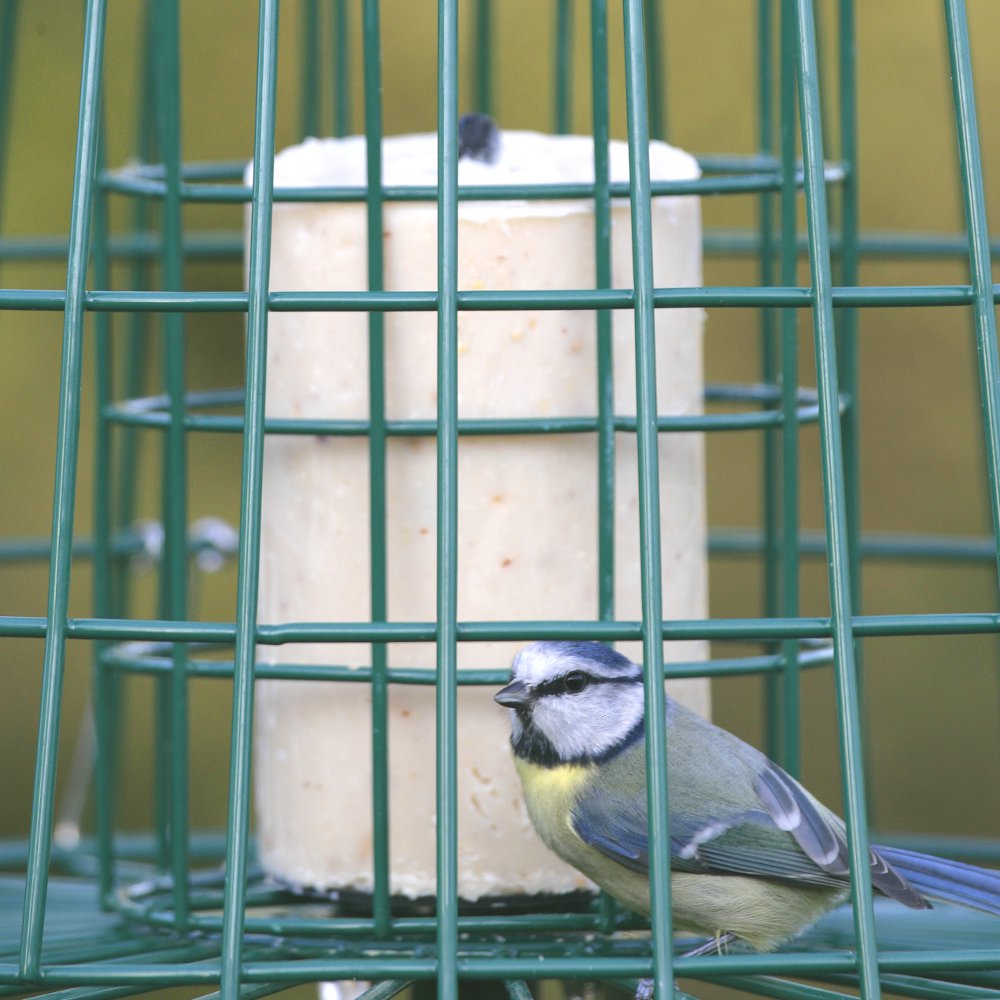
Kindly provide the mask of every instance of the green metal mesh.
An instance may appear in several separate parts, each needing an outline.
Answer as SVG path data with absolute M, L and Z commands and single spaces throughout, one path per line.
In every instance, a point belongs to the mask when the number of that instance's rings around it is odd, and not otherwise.
M 917 927 L 891 910 L 881 915 L 878 943 L 869 881 L 857 880 L 851 915 L 837 914 L 783 953 L 675 959 L 670 924 L 665 758 L 651 750 L 649 768 L 653 903 L 650 937 L 612 934 L 635 923 L 604 900 L 566 900 L 541 913 L 461 908 L 457 894 L 456 685 L 499 684 L 505 670 L 457 672 L 458 643 L 499 638 L 643 639 L 646 650 L 649 747 L 664 743 L 662 639 L 741 640 L 761 652 L 669 667 L 668 675 L 767 675 L 770 698 L 769 751 L 799 771 L 799 682 L 806 668 L 833 668 L 852 870 L 867 872 L 868 833 L 859 702 L 859 640 L 869 637 L 995 635 L 1000 628 L 996 613 L 859 614 L 861 556 L 996 560 L 1000 551 L 998 361 L 991 263 L 965 4 L 943 0 L 967 232 L 956 238 L 867 236 L 858 231 L 854 15 L 852 0 L 827 5 L 837 29 L 833 72 L 822 73 L 811 0 L 758 0 L 758 154 L 701 156 L 702 180 L 662 183 L 649 180 L 648 140 L 667 133 L 662 3 L 623 0 L 624 62 L 631 187 L 609 183 L 609 13 L 604 0 L 554 3 L 553 130 L 569 132 L 576 101 L 573 37 L 589 34 L 595 184 L 477 189 L 457 187 L 460 42 L 457 0 L 437 2 L 439 174 L 436 189 L 392 189 L 381 183 L 381 24 L 378 0 L 301 3 L 300 132 L 313 135 L 326 128 L 319 99 L 328 59 L 333 72 L 332 132 L 352 131 L 352 61 L 360 58 L 368 168 L 367 189 L 273 190 L 279 2 L 260 0 L 253 191 L 241 185 L 242 164 L 186 164 L 181 147 L 178 0 L 147 3 L 138 165 L 115 171 L 103 162 L 102 94 L 107 0 L 88 0 L 69 242 L 7 241 L 7 258 L 66 257 L 66 290 L 0 288 L 0 311 L 47 310 L 64 316 L 51 543 L 5 540 L 0 553 L 8 562 L 49 559 L 47 616 L 0 616 L 0 636 L 44 639 L 41 708 L 30 837 L 3 847 L 0 893 L 0 992 L 112 997 L 172 986 L 259 997 L 294 984 L 349 977 L 377 981 L 366 996 L 387 998 L 411 980 L 436 980 L 439 997 L 456 997 L 460 981 L 505 980 L 510 996 L 524 996 L 523 980 L 543 977 L 620 981 L 653 974 L 659 996 L 669 996 L 675 975 L 779 998 L 895 994 L 918 997 L 995 995 L 1000 986 L 998 930 L 987 918 L 934 912 Z M 993 538 L 966 540 L 860 535 L 857 310 L 885 306 L 970 307 L 974 317 Z M 565 433 L 596 432 L 600 452 L 601 588 L 593 622 L 468 622 L 457 615 L 457 443 L 460 435 Z M 249 832 L 251 727 L 254 677 L 344 679 L 371 680 L 374 730 L 374 890 L 368 907 L 296 898 L 264 881 L 254 866 Z M 258 625 L 257 596 L 263 442 L 267 433 L 353 435 L 368 438 L 372 463 L 372 620 Z M 657 435 L 695 431 L 762 434 L 764 515 L 759 533 L 715 532 L 712 552 L 760 555 L 765 614 L 754 619 L 664 620 L 661 591 Z M 457 312 L 530 308 L 595 311 L 602 392 L 597 418 L 460 422 L 457 413 Z M 424 292 L 384 292 L 380 240 L 369 241 L 368 292 L 270 292 L 268 285 L 272 201 L 365 201 L 370 231 L 379 231 L 385 202 L 411 199 L 438 202 L 438 287 Z M 593 198 L 596 222 L 594 289 L 539 292 L 457 290 L 457 208 L 460 198 Z M 363 311 L 369 315 L 371 417 L 366 421 L 265 420 L 264 375 L 268 311 Z M 389 684 L 436 683 L 438 894 L 433 912 L 403 911 L 389 896 L 386 719 Z M 709 387 L 708 398 L 723 405 L 698 418 L 657 414 L 653 310 L 692 306 L 759 311 L 763 371 L 759 385 Z M 385 595 L 385 446 L 390 435 L 431 435 L 438 440 L 437 620 L 389 623 Z M 201 622 L 191 614 L 188 470 L 193 439 L 217 434 L 243 435 L 236 613 L 233 621 Z M 754 196 L 761 207 L 756 232 L 708 231 L 708 253 L 754 255 L 760 280 L 740 287 L 656 288 L 652 276 L 650 197 L 670 193 Z M 94 650 L 95 834 L 77 848 L 53 844 L 57 747 L 67 644 L 83 640 Z M 190 832 L 191 690 L 211 677 L 232 680 L 232 721 L 227 830 L 211 836 Z M 436 421 L 390 421 L 384 412 L 382 324 L 386 311 L 434 311 L 438 325 L 438 411 Z M 123 678 L 131 673 L 154 677 L 155 816 L 149 836 L 118 829 Z M 620 431 L 635 434 L 639 454 L 643 597 L 641 621 L 616 620 L 613 607 L 612 442 Z M 150 432 L 162 437 L 162 550 L 155 621 L 129 615 L 133 557 L 146 543 L 134 530 L 137 450 Z M 186 318 L 199 313 L 246 313 L 246 391 L 190 391 L 185 367 Z M 248 292 L 186 289 L 185 261 L 238 257 L 240 235 L 185 232 L 185 205 L 250 203 Z M 969 282 L 912 286 L 859 285 L 858 266 L 864 252 L 952 255 L 968 260 Z M 476 108 L 492 112 L 502 57 L 493 44 L 494 4 L 476 0 L 460 45 L 474 52 L 468 84 Z M 636 321 L 637 418 L 615 417 L 610 392 L 610 310 L 631 310 Z M 373 664 L 363 670 L 254 662 L 258 644 L 372 642 Z M 93 536 L 73 538 L 83 384 L 90 377 L 97 402 Z M 826 521 L 822 538 L 800 532 L 800 429 L 818 424 Z M 610 287 L 610 203 L 613 196 L 631 198 L 634 291 Z M 7 0 L 0 11 L 0 171 L 3 167 L 20 5 Z M 799 611 L 801 557 L 826 553 L 830 614 L 812 617 Z M 437 644 L 437 675 L 387 666 L 386 645 L 401 641 Z M 94 561 L 93 607 L 87 616 L 70 616 L 70 568 L 75 555 Z M 813 325 L 816 388 L 799 387 L 797 325 L 804 310 Z M 152 314 L 161 316 L 162 392 L 143 397 Z M 838 150 L 829 151 L 820 83 L 835 84 Z M 109 206 L 119 199 L 132 215 L 126 232 L 109 226 Z M 937 840 L 930 847 L 972 853 L 966 842 Z M 112 264 L 127 266 L 122 288 L 113 288 Z M 979 856 L 996 861 L 1000 847 L 986 843 Z M 802 252 L 809 261 L 808 282 L 799 281 Z M 361 53 L 348 41 L 360 20 Z M 93 370 L 83 361 L 92 329 Z

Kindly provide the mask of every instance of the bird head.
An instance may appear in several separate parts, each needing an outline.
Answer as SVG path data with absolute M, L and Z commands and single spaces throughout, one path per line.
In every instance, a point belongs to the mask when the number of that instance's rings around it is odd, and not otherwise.
M 511 710 L 511 742 L 516 756 L 545 767 L 568 763 L 590 763 L 609 758 L 642 736 L 644 712 L 642 669 L 624 656 L 597 642 L 539 641 L 526 646 L 513 659 L 510 683 L 494 695 L 496 701 Z

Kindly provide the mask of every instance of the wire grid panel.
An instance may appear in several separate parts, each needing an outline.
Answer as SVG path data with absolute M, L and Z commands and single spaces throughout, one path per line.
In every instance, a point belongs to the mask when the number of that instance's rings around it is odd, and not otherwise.
M 915 288 L 859 285 L 852 3 L 837 5 L 840 155 L 825 150 L 814 12 L 809 0 L 760 1 L 759 156 L 703 158 L 699 181 L 655 185 L 648 176 L 648 141 L 665 130 L 657 4 L 623 0 L 623 26 L 631 189 L 610 184 L 605 161 L 586 190 L 506 190 L 505 197 L 593 196 L 599 222 L 614 195 L 631 198 L 635 290 L 612 289 L 606 273 L 594 289 L 544 295 L 457 290 L 458 199 L 487 193 L 458 189 L 459 28 L 457 0 L 438 3 L 437 191 L 386 191 L 376 170 L 362 196 L 373 228 L 388 198 L 429 197 L 438 203 L 438 287 L 426 293 L 381 292 L 379 241 L 370 241 L 371 291 L 359 293 L 269 291 L 271 203 L 298 195 L 273 189 L 279 23 L 277 0 L 260 2 L 253 190 L 242 187 L 239 168 L 185 165 L 180 144 L 179 10 L 176 0 L 148 4 L 148 112 L 157 156 L 131 172 L 108 171 L 102 162 L 100 116 L 107 0 L 88 0 L 66 291 L 0 289 L 0 308 L 61 310 L 64 322 L 47 617 L 0 617 L 0 635 L 45 638 L 40 729 L 31 832 L 24 853 L 24 891 L 6 892 L 20 944 L 0 964 L 0 980 L 10 988 L 100 986 L 125 993 L 166 985 L 218 986 L 225 997 L 267 993 L 298 982 L 355 977 L 383 981 L 371 995 L 388 995 L 410 979 L 436 979 L 439 997 L 456 997 L 460 978 L 591 977 L 618 980 L 651 974 L 662 997 L 678 975 L 715 980 L 780 997 L 816 992 L 769 975 L 806 976 L 857 985 L 868 998 L 883 989 L 925 996 L 923 973 L 948 995 L 967 989 L 943 981 L 962 977 L 993 990 L 1000 956 L 973 920 L 959 946 L 923 952 L 878 949 L 868 879 L 857 880 L 852 922 L 838 948 L 822 935 L 811 949 L 774 955 L 674 959 L 669 914 L 667 780 L 661 754 L 649 754 L 653 906 L 649 943 L 609 935 L 628 918 L 604 904 L 541 914 L 465 914 L 457 895 L 456 784 L 457 646 L 461 640 L 516 637 L 645 639 L 649 747 L 663 746 L 662 637 L 762 642 L 767 655 L 695 665 L 696 673 L 769 672 L 775 697 L 774 752 L 797 770 L 796 710 L 800 669 L 832 658 L 805 641 L 831 640 L 853 871 L 868 871 L 867 825 L 857 684 L 856 641 L 864 637 L 997 632 L 996 614 L 854 615 L 859 579 L 856 308 L 889 305 L 964 305 L 974 312 L 994 536 L 985 556 L 997 555 L 998 366 L 990 253 L 964 3 L 945 1 L 971 282 Z M 457 615 L 457 318 L 459 309 L 499 309 L 526 305 L 598 311 L 599 332 L 612 309 L 632 310 L 635 324 L 643 590 L 642 621 L 474 623 Z M 256 621 L 264 434 L 264 378 L 268 311 L 367 309 L 375 343 L 384 311 L 435 310 L 438 332 L 437 620 L 412 624 L 379 622 L 261 625 Z M 249 854 L 250 740 L 256 648 L 263 643 L 371 641 L 437 644 L 437 896 L 434 914 L 397 912 L 388 890 L 385 746 L 376 746 L 375 888 L 369 913 L 352 914 L 299 903 L 258 879 Z M 772 506 L 759 541 L 766 565 L 767 615 L 758 619 L 664 621 L 660 588 L 657 437 L 662 431 L 735 429 L 765 433 L 765 490 Z M 68 616 L 87 314 L 93 319 L 98 407 L 97 479 L 108 484 L 133 470 L 114 464 L 112 429 L 157 427 L 163 438 L 163 548 L 158 620 L 136 621 L 123 612 L 128 579 L 118 554 L 136 542 L 106 491 L 97 495 L 93 545 L 96 586 L 92 618 Z M 129 937 L 119 918 L 96 916 L 90 936 L 46 938 L 68 907 L 85 912 L 73 888 L 50 880 L 57 743 L 67 639 L 88 639 L 96 653 L 96 879 L 104 904 L 132 926 L 151 925 L 158 935 Z M 760 408 L 683 420 L 657 415 L 653 311 L 686 306 L 761 309 L 765 385 L 716 395 Z M 762 199 L 759 286 L 657 289 L 651 270 L 650 197 L 668 193 L 755 193 Z M 188 583 L 187 451 L 192 434 L 221 428 L 243 433 L 236 616 L 231 623 L 193 621 Z M 157 760 L 158 803 L 151 878 L 135 881 L 132 843 L 115 828 L 115 712 L 122 672 L 157 675 L 159 723 L 170 744 Z M 189 834 L 190 684 L 211 675 L 232 677 L 231 765 L 226 836 L 207 843 Z M 184 289 L 185 204 L 250 201 L 248 292 L 195 292 Z M 812 618 L 799 614 L 798 434 L 801 423 L 820 426 L 831 614 Z M 184 315 L 211 311 L 247 312 L 245 394 L 191 394 L 186 383 Z M 106 201 L 113 195 L 160 203 L 160 287 L 112 289 Z M 111 315 L 163 313 L 163 395 L 151 403 L 113 384 Z M 372 166 L 382 138 L 379 4 L 368 0 L 361 5 L 365 132 Z M 589 4 L 593 88 L 592 125 L 598 156 L 610 133 L 606 4 Z M 492 109 L 491 3 L 479 0 L 472 28 L 477 106 Z M 334 131 L 349 130 L 347 4 L 331 5 L 336 30 Z M 802 309 L 811 317 L 816 361 L 816 391 L 797 386 L 796 322 Z M 303 94 L 319 94 L 318 4 L 306 2 Z M 568 44 L 555 58 L 555 125 L 565 132 L 573 98 Z M 388 684 L 401 678 L 377 654 L 372 667 L 373 725 L 383 733 Z M 796 213 L 805 207 L 810 281 L 798 283 Z M 0 46 L 12 47 L 18 5 L 4 7 Z M 318 131 L 319 108 L 310 95 L 301 105 L 303 133 Z M 560 1 L 554 11 L 560 39 L 570 35 L 574 5 Z M 837 189 L 839 246 L 833 251 L 827 196 Z M 358 199 L 356 190 L 309 191 L 316 201 Z M 225 860 L 225 876 L 195 869 L 214 852 Z M 302 422 L 284 432 L 331 433 L 337 428 Z M 598 224 L 597 260 L 607 253 L 608 227 Z M 211 412 L 236 400 L 240 416 Z M 200 655 L 231 647 L 230 661 Z M 501 675 L 483 674 L 476 683 L 500 683 Z

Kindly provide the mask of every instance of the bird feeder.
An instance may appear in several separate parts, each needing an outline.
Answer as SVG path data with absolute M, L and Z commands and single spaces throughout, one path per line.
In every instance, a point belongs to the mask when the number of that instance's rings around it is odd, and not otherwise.
M 662 683 L 683 682 L 718 717 L 830 800 L 842 791 L 854 867 L 867 867 L 867 837 L 996 864 L 1000 845 L 951 820 L 984 807 L 939 809 L 892 838 L 894 790 L 907 784 L 921 810 L 939 758 L 948 777 L 989 756 L 941 737 L 935 713 L 951 700 L 986 713 L 990 653 L 970 642 L 995 643 L 1000 511 L 1000 365 L 968 16 L 963 0 L 944 0 L 919 37 L 942 56 L 938 67 L 908 49 L 892 64 L 940 84 L 949 110 L 937 120 L 962 212 L 932 234 L 922 221 L 938 199 L 900 200 L 901 233 L 863 228 L 865 188 L 887 206 L 916 154 L 899 139 L 858 157 L 873 93 L 857 66 L 890 65 L 872 12 L 799 0 L 689 9 L 641 1 L 537 4 L 444 1 L 414 10 L 339 0 L 228 6 L 86 2 L 72 52 L 82 54 L 77 125 L 47 131 L 75 137 L 68 229 L 36 230 L 50 200 L 39 94 L 64 72 L 51 25 L 31 4 L 6 0 L 0 15 L 0 330 L 14 343 L 4 432 L 11 530 L 0 543 L 0 633 L 18 715 L 41 720 L 8 756 L 11 810 L 24 822 L 0 843 L 4 990 L 65 996 L 78 987 L 114 997 L 179 986 L 234 1000 L 315 983 L 361 980 L 371 1000 L 430 982 L 442 1000 L 500 981 L 517 997 L 535 980 L 655 981 L 658 996 L 711 983 L 778 997 L 828 995 L 962 996 L 1000 988 L 1000 928 L 987 916 L 883 907 L 860 880 L 853 902 L 777 954 L 674 958 L 667 884 L 656 884 L 646 925 L 544 854 L 525 821 L 492 694 L 506 680 L 511 652 L 534 638 L 600 639 L 644 662 L 650 744 L 663 737 Z M 467 151 L 459 119 L 471 110 L 499 122 L 501 148 Z M 947 433 L 908 435 L 921 412 L 976 398 Z M 935 696 L 898 708 L 929 649 Z M 43 493 L 25 500 L 41 440 L 53 447 Z M 650 814 L 669 824 L 664 771 L 651 767 Z M 15 375 L 59 372 L 50 392 L 18 392 Z M 934 577 L 927 597 L 907 590 L 917 574 Z M 946 520 L 969 501 L 971 522 Z

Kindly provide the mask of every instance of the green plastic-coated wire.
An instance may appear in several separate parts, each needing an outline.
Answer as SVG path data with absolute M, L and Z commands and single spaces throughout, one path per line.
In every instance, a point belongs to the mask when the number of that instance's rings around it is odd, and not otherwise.
M 373 311 L 368 315 L 369 423 L 370 614 L 372 622 L 385 622 L 388 615 L 386 517 L 387 436 L 385 406 L 385 314 Z M 382 170 L 381 38 L 379 0 L 365 0 L 363 11 L 363 50 L 367 189 L 367 274 L 369 291 L 380 292 L 384 289 Z M 373 910 L 378 936 L 388 936 L 390 916 L 389 787 L 387 648 L 381 644 L 371 647 L 373 671 L 371 693 Z
M 797 0 L 797 68 L 811 273 L 813 284 L 813 326 L 820 408 L 820 429 L 828 555 L 828 571 L 842 767 L 860 989 L 865 1000 L 878 1000 L 880 995 L 870 875 L 854 639 L 851 623 L 853 604 L 851 591 L 850 558 L 840 420 L 836 346 L 832 305 L 827 210 L 823 175 L 823 147 L 813 11 L 810 0 Z
M 654 989 L 658 996 L 669 996 L 673 988 L 671 927 L 669 833 L 667 801 L 666 738 L 662 640 L 663 612 L 660 540 L 659 456 L 658 447 L 653 256 L 643 19 L 640 0 L 624 0 L 626 91 L 631 198 L 632 255 L 635 308 L 636 386 L 641 600 L 643 633 L 648 814 L 650 852 L 649 867 Z
M 573 62 L 574 12 L 572 0 L 557 0 L 556 5 L 554 68 L 555 85 L 553 115 L 554 132 L 561 135 L 570 133 L 572 127 L 573 103 Z
M 83 295 L 86 281 L 95 174 L 99 148 L 99 124 L 106 3 L 102 0 L 89 0 L 86 8 L 82 76 L 73 185 L 58 414 L 51 548 L 40 715 L 18 971 L 22 978 L 35 980 L 39 972 L 53 818 L 58 737 L 64 669 L 79 433 L 84 314 Z
M 473 33 L 474 69 L 472 76 L 473 88 L 473 106 L 476 112 L 492 116 L 494 112 L 493 75 L 494 49 L 498 48 L 492 0 L 476 0 L 474 8 Z
M 95 642 L 92 651 L 92 675 L 93 691 L 91 707 L 94 717 L 95 745 L 94 774 L 95 822 L 98 845 L 98 893 L 103 905 L 107 905 L 113 887 L 112 832 L 115 813 L 115 762 L 114 739 L 119 709 L 119 679 L 105 669 L 104 661 L 110 650 L 107 643 Z M 112 480 L 112 424 L 107 418 L 96 420 L 94 441 L 93 548 L 92 600 L 95 615 L 109 617 L 115 613 L 112 505 L 112 492 L 107 486 Z M 94 381 L 97 410 L 101 414 L 114 396 L 111 315 L 94 319 Z M 106 196 L 98 189 L 95 193 L 93 220 L 93 275 L 96 282 L 103 285 L 110 284 L 110 262 L 107 250 L 108 209 Z M 103 140 L 99 148 L 98 162 L 104 163 Z M 98 132 L 104 137 L 103 123 Z
M 793 618 L 799 614 L 800 568 L 798 537 L 801 529 L 799 492 L 800 450 L 799 428 L 796 420 L 789 424 L 789 414 L 795 412 L 799 368 L 798 313 L 790 309 L 782 309 L 779 323 L 782 416 L 780 464 L 781 468 L 780 615 Z M 798 259 L 794 249 L 798 210 L 795 171 L 797 131 L 796 127 L 795 10 L 791 3 L 783 3 L 781 10 L 781 45 L 779 83 L 780 119 L 780 153 L 783 166 L 783 182 L 780 198 L 781 237 L 780 282 L 786 286 L 797 282 Z M 777 753 L 776 759 L 794 776 L 801 772 L 801 735 L 799 723 L 800 687 L 797 667 L 798 645 L 794 638 L 781 644 L 785 668 L 772 712 L 777 714 L 777 729 L 781 739 L 771 738 L 770 745 Z
M 259 18 L 253 182 L 248 271 L 248 315 L 247 326 L 245 427 L 244 434 L 235 643 L 231 749 L 226 854 L 226 881 L 223 913 L 221 987 L 224 1000 L 237 1000 L 241 981 L 241 960 L 250 800 L 250 777 L 255 655 L 255 632 L 257 616 L 267 343 L 267 298 L 270 264 L 271 202 L 274 166 L 275 100 L 278 45 L 278 0 L 261 0 Z
M 457 744 L 458 496 L 458 373 L 457 364 L 458 322 L 458 0 L 440 0 L 438 7 L 438 202 L 437 225 L 438 258 L 437 389 L 437 590 L 435 635 L 437 656 L 436 720 L 437 968 L 439 1000 L 457 1000 L 458 921 L 457 796 Z
M 615 553 L 615 415 L 612 314 L 607 310 L 597 310 L 596 317 L 598 472 L 598 614 L 602 619 L 614 620 Z M 595 289 L 612 288 L 610 168 L 609 160 L 610 114 L 607 81 L 608 77 L 607 0 L 591 0 L 591 59 L 593 102 L 594 179 Z
M 596 528 L 598 541 L 597 578 L 598 615 L 602 620 L 613 621 L 615 612 L 615 499 L 616 495 L 614 363 L 613 346 L 613 314 L 606 309 L 596 311 L 597 420 L 597 501 L 598 521 Z M 608 84 L 608 13 L 606 0 L 591 0 L 592 131 L 594 146 L 594 183 L 595 288 L 612 288 L 610 169 L 609 157 L 610 119 Z M 614 930 L 616 907 L 610 894 L 601 893 L 601 928 L 606 934 Z
M 667 9 L 667 4 L 654 0 L 643 0 L 643 18 L 645 37 L 646 86 L 649 134 L 651 138 L 663 140 L 668 139 L 667 122 L 667 63 L 661 19 Z
M 351 97 L 350 44 L 350 10 L 347 0 L 334 0 L 333 9 L 333 64 L 334 82 L 333 105 L 333 135 L 339 137 L 350 135 L 352 130 Z
M 762 441 L 762 528 L 764 557 L 762 561 L 762 613 L 769 617 L 779 614 L 781 595 L 780 583 L 781 547 L 781 488 L 780 437 L 775 428 L 764 433 Z M 772 155 L 776 144 L 774 93 L 774 4 L 765 2 L 757 4 L 757 56 L 758 150 L 760 155 Z M 776 263 L 778 251 L 775 228 L 775 198 L 771 192 L 760 194 L 757 224 L 760 242 L 759 269 L 760 286 L 767 287 L 776 284 Z M 765 308 L 760 311 L 761 375 L 764 385 L 777 385 L 779 374 L 776 309 Z M 765 683 L 765 749 L 771 759 L 780 760 L 780 742 L 773 707 L 779 706 L 779 677 L 769 676 Z
M 300 69 L 300 88 L 299 103 L 300 119 L 299 132 L 302 139 L 320 134 L 320 98 L 322 91 L 320 80 L 320 23 L 319 0 L 302 0 L 301 11 L 300 50 L 302 54 Z
M 0 193 L 5 190 L 4 182 L 6 177 L 7 168 L 14 73 L 16 62 L 16 40 L 18 20 L 19 0 L 7 0 L 0 11 Z M 3 200 L 0 196 L 0 234 L 3 230 Z
M 187 436 L 184 423 L 186 380 L 184 317 L 180 312 L 163 316 L 165 390 L 169 400 L 169 421 L 164 438 L 162 488 L 163 558 L 161 562 L 160 612 L 163 617 L 184 620 L 188 617 L 187 574 Z M 166 172 L 167 196 L 163 202 L 162 229 L 161 283 L 166 290 L 181 291 L 184 283 L 183 268 L 181 180 L 180 63 L 179 7 L 176 0 L 158 0 L 154 8 L 156 96 L 156 115 L 158 142 Z M 183 930 L 187 917 L 187 831 L 189 826 L 188 701 L 185 646 L 177 643 L 173 649 L 173 671 L 160 702 L 168 710 L 164 723 L 166 741 L 166 820 L 170 868 L 174 878 L 174 906 L 178 927 Z

